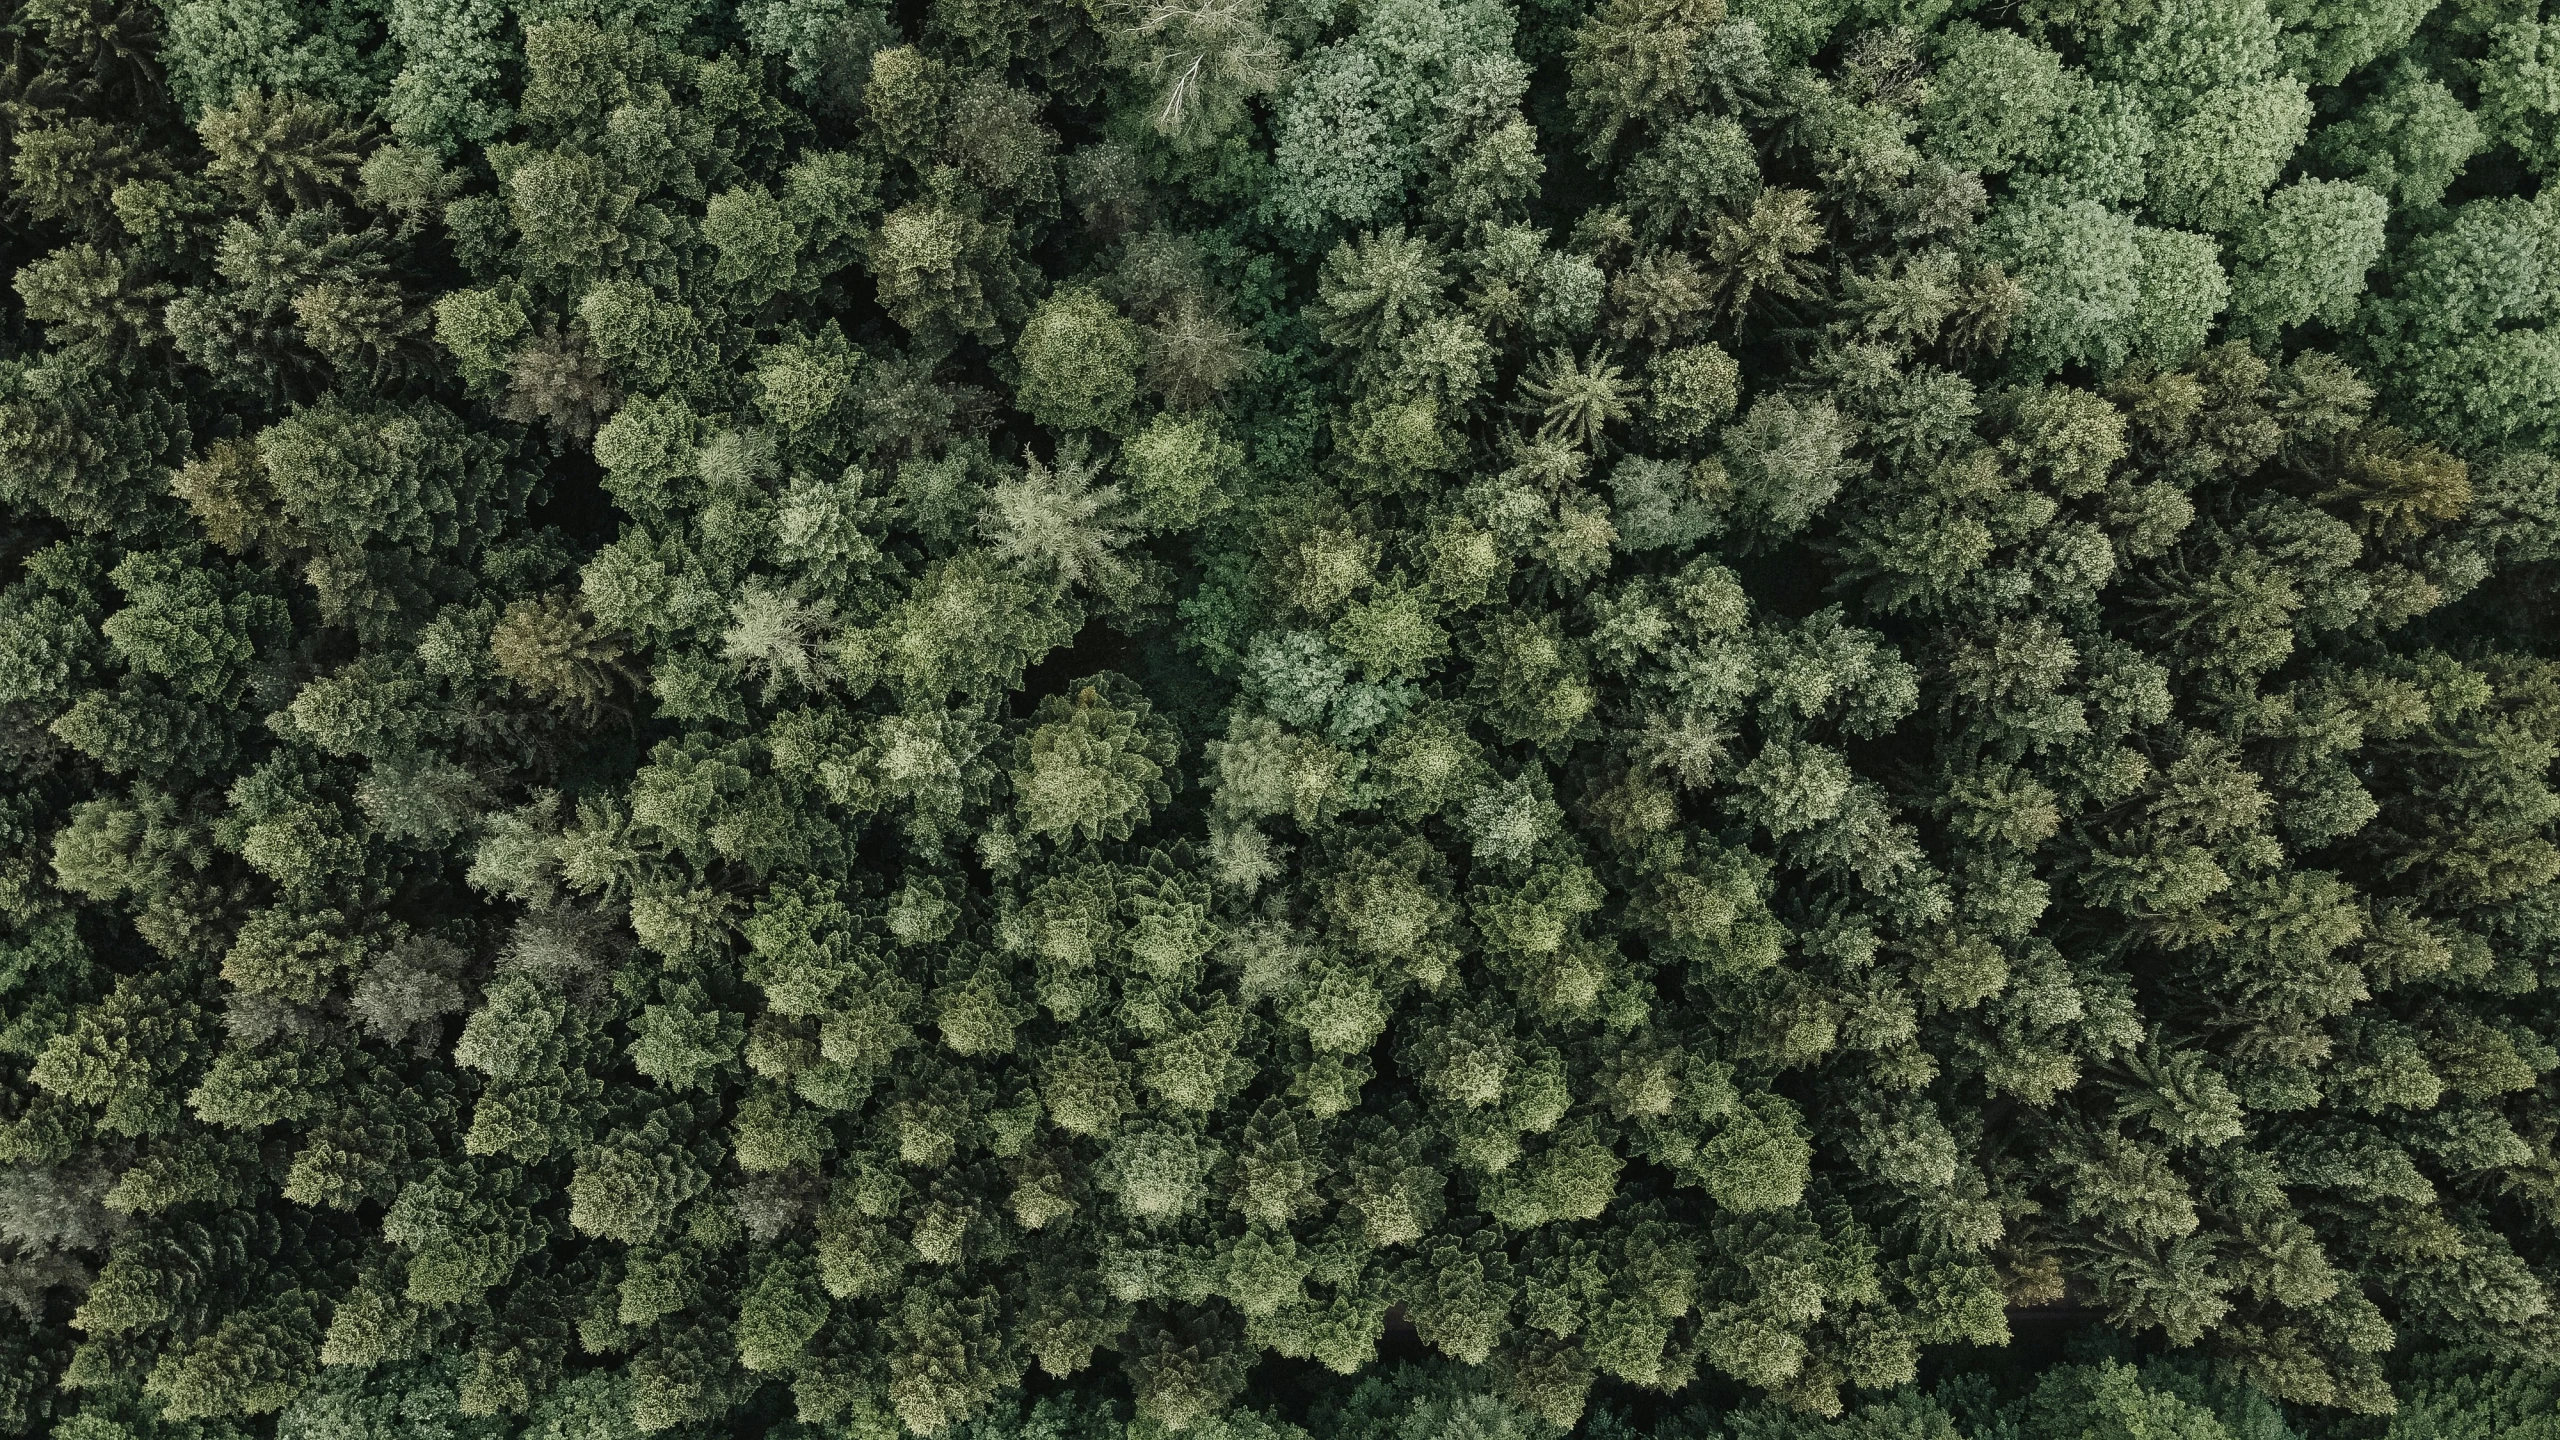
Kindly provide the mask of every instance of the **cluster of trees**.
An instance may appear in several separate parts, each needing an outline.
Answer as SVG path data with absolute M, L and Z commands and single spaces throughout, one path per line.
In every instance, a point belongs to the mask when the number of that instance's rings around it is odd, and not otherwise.
M 2042 1367 L 1949 1367 L 1931 1384 L 1879 1393 L 1826 1418 L 1764 1398 L 1625 1403 L 1627 1396 L 1601 1400 L 1571 1432 L 1486 1390 L 1481 1374 L 1448 1359 L 1381 1365 L 1352 1378 L 1329 1377 L 1266 1394 L 1260 1385 L 1227 1409 L 1181 1432 L 1198 1440 L 1558 1440 L 1573 1433 L 1595 1440 L 2547 1440 L 2560 1433 L 2560 1378 L 2547 1367 L 2433 1355 L 2401 1370 L 2396 1391 L 2400 1409 L 2387 1420 L 2342 1418 L 2336 1411 L 2295 1413 L 2204 1365 L 2158 1358 L 2131 1364 L 2115 1345 L 2074 1343 L 2069 1357 Z M 414 1362 L 361 1375 L 337 1372 L 287 1406 L 275 1421 L 278 1440 L 405 1440 L 420 1435 L 497 1440 L 504 1427 L 457 1412 L 452 1367 Z M 1126 1387 L 1091 1372 L 1035 1396 L 1008 1396 L 945 1433 L 959 1440 L 1161 1440 L 1168 1433 L 1133 1415 Z M 585 1377 L 578 1405 L 533 1435 L 614 1435 L 605 1391 Z M 786 1419 L 728 1431 L 803 1440 L 822 1431 Z
M 2156 1360 L 2136 1366 L 2119 1357 L 2095 1354 L 2023 1373 L 1956 1371 L 1925 1388 L 1908 1387 L 1869 1399 L 1834 1417 L 1813 1416 L 1766 1399 L 1721 1405 L 1693 1402 L 1646 1416 L 1614 1403 L 1595 1407 L 1578 1432 L 1595 1440 L 2079 1440 L 2344 1440 L 2350 1433 L 2385 1440 L 2543 1440 L 2560 1431 L 2560 1388 L 2546 1369 L 2495 1364 L 2423 1365 L 2402 1376 L 2402 1411 L 2386 1423 L 2356 1427 L 2329 1417 L 2291 1417 L 2258 1391 L 2214 1378 L 2203 1366 Z M 1197 1427 L 1194 1433 L 1217 1440 L 1304 1440 L 1313 1435 L 1355 1440 L 1555 1440 L 1565 1432 L 1486 1393 L 1459 1366 L 1401 1364 L 1317 1390 L 1289 1412 L 1248 1404 Z M 1031 1401 L 1004 1406 L 957 1432 L 973 1440 L 1124 1440 L 1126 1402 L 1094 1385 L 1080 1385 Z
M 2551 1409 L 2560 1286 L 2560 462 L 2559 25 L 2530 0 L 926 0 L 521 0 L 26 0 L 0 35 L 0 1299 L 0 1432 L 117 1440 L 268 1436 L 1013 1435 L 1788 1436 L 2499 1434 Z M 2090 1314 L 2146 1348 L 1984 1388 L 1922 1375 L 1922 1357 L 1995 1352 L 2028 1311 Z M 1295 1419 L 1262 1405 L 1257 1374 L 1366 1376 Z M 1437 1363 L 1381 1364 L 1405 1326 Z

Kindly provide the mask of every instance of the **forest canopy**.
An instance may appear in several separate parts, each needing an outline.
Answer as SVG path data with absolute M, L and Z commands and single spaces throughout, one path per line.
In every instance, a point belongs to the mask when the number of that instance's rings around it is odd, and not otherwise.
M 2555 1440 L 2560 1428 L 2560 202 L 2560 15 L 2521 0 L 22 0 L 0 14 L 0 1258 L 0 1434 L 87 1440 L 1163 1440 Z

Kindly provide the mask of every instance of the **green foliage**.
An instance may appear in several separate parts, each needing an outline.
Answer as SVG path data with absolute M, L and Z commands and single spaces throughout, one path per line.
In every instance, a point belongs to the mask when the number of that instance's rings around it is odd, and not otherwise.
M 1919 116 L 1929 133 L 1929 148 L 1952 163 L 1992 176 L 2044 158 L 2071 100 L 2070 74 L 2058 54 L 2015 31 L 1958 25 L 1944 37 L 1945 52 Z
M 1141 347 L 1137 329 L 1091 290 L 1073 290 L 1054 295 L 1033 310 L 1014 348 L 1022 370 L 1016 395 L 1025 411 L 1051 430 L 1099 429 L 1109 431 L 1124 428 L 1135 400 Z
M 2442 83 L 2419 66 L 2405 60 L 2393 69 L 2378 92 L 2365 99 L 2350 115 L 2322 129 L 2314 136 L 2314 151 L 2320 160 L 2405 206 L 2422 209 L 2437 202 L 2485 143 L 2480 120 Z
M 1508 54 L 1514 21 L 1507 7 L 1485 0 L 1448 4 L 1382 0 L 1362 7 L 1350 32 L 1308 54 L 1274 109 L 1273 181 L 1263 203 L 1284 228 L 1311 239 L 1393 219 L 1422 171 L 1440 97 L 1484 86 L 1513 104 L 1525 80 Z
M 1153 101 L 1146 113 L 1151 128 L 1181 149 L 1194 151 L 1212 144 L 1248 121 L 1248 101 L 1277 89 L 1286 73 L 1287 49 L 1268 27 L 1262 0 L 1209 0 L 1205 3 L 1133 3 L 1108 11 L 1115 65 L 1152 90 Z
M 1150 707 L 1115 676 L 1103 675 L 1071 683 L 1069 696 L 1044 696 L 1035 714 L 1033 728 L 1017 743 L 1010 777 L 1024 831 L 1064 842 L 1073 835 L 1091 840 L 1128 838 L 1151 804 L 1164 805 L 1172 796 L 1163 776 L 1175 757 L 1176 739 L 1150 715 Z
M 2272 330 L 2318 318 L 2333 326 L 2347 324 L 2365 287 L 2365 274 L 2383 250 L 2388 206 L 2375 192 L 2344 182 L 2304 181 L 2272 194 L 2236 249 L 2239 263 L 2234 279 L 2234 308 L 2236 320 L 2256 330 Z
M 360 111 L 379 98 L 391 77 L 382 45 L 384 16 L 377 10 L 358 4 L 297 3 L 293 0 L 181 0 L 165 9 L 170 95 L 191 117 L 227 104 L 242 90 L 289 91 L 324 97 Z
M 0 19 L 0 252 L 0 1012 L 0 1433 L 92 1440 L 634 1440 L 634 1436 L 1606 1440 L 2312 1440 L 2538 1434 L 2552 1419 L 2559 700 L 2551 567 L 2560 556 L 2551 28 L 2531 6 L 2398 0 L 2032 0 L 2013 6 L 1823 0 L 574 3 L 32 0 Z M 2058 1325 L 2076 1338 L 2033 1374 L 1997 1350 Z

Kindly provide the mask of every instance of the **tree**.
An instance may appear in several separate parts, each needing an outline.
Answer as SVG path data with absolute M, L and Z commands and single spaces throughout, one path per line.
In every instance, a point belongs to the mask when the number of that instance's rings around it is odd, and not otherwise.
M 1011 780 L 1025 831 L 1064 843 L 1072 837 L 1126 839 L 1151 805 L 1170 801 L 1172 791 L 1162 778 L 1175 757 L 1173 736 L 1119 677 L 1105 673 L 1072 683 L 1070 696 L 1046 696 L 1035 714 L 1036 726 L 1016 744 Z
M 1278 102 L 1274 121 L 1276 183 L 1265 203 L 1278 221 L 1309 240 L 1320 240 L 1340 229 L 1395 219 L 1398 199 L 1419 172 L 1432 101 L 1468 61 L 1499 56 L 1511 46 L 1512 17 L 1500 7 L 1476 2 L 1453 6 L 1389 3 L 1368 9 L 1352 33 L 1309 54 Z
M 1707 32 L 1725 17 L 1721 0 L 1668 0 L 1614 0 L 1585 19 L 1573 38 L 1573 101 L 1589 147 L 1595 155 L 1606 156 L 1625 127 L 1661 112 L 1661 123 L 1667 123 L 1694 101 L 1702 50 L 1709 44 Z
M 1054 294 L 1033 310 L 1014 349 L 1023 369 L 1018 398 L 1035 420 L 1055 431 L 1094 429 L 1113 431 L 1126 427 L 1135 398 L 1141 339 L 1134 327 L 1097 294 L 1087 289 Z
M 2370 345 L 2404 414 L 2422 418 L 2434 434 L 2476 445 L 2537 437 L 2549 423 L 2534 358 L 2545 345 L 2541 303 L 2519 280 L 2539 261 L 2548 227 L 2540 211 L 2513 199 L 2486 199 L 2459 207 L 2444 230 L 2413 237 L 2387 262 L 2391 293 L 2367 306 L 2364 319 Z
M 2367 100 L 2351 115 L 2320 130 L 2313 138 L 2313 151 L 2320 159 L 2405 206 L 2422 208 L 2435 204 L 2485 142 L 2478 119 L 2443 84 L 2406 59 L 2392 69 L 2381 91 Z
M 1198 149 L 1214 142 L 1246 120 L 1248 100 L 1277 89 L 1285 72 L 1286 49 L 1265 27 L 1261 0 L 1211 0 L 1207 3 L 1131 5 L 1124 10 L 1112 38 L 1116 64 L 1155 89 L 1145 115 L 1153 130 L 1185 149 Z
M 1946 56 L 1940 63 L 1919 117 L 1930 132 L 1929 147 L 1957 164 L 1992 174 L 2043 159 L 2072 97 L 2061 56 L 2013 30 L 1984 30 L 1969 25 L 1956 27 L 1945 36 Z
M 2240 266 L 2234 277 L 2235 314 L 2254 329 L 2265 331 L 2317 318 L 2335 326 L 2347 321 L 2364 287 L 2364 275 L 2383 251 L 2387 204 L 2374 192 L 2345 183 L 2312 181 L 2289 186 L 2272 195 L 2238 247 Z

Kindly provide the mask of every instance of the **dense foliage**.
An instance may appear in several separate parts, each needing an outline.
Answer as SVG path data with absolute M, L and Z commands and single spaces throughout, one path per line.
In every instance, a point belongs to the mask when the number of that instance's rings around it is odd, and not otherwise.
M 2560 1411 L 2560 596 L 2560 46 L 2534 0 L 667 0 L 19 0 L 0 34 L 0 1182 L 0 1433 L 77 1437 L 1113 1436 L 1910 1440 L 2543 1434 Z M 2088 1316 L 2131 1347 L 1996 1380 L 1963 1369 L 2045 1315 Z

